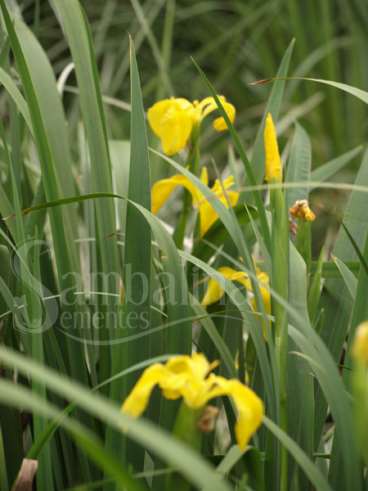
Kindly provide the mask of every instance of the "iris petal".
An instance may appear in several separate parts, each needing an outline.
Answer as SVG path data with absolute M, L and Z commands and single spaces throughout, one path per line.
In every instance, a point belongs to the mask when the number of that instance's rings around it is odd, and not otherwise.
M 193 127 L 193 107 L 191 103 L 185 99 L 181 98 L 177 99 L 172 98 L 160 101 L 156 103 L 148 110 L 147 117 L 150 125 L 153 131 L 160 139 L 164 153 L 170 156 L 175 154 L 182 150 L 187 146 Z
M 166 369 L 162 364 L 154 364 L 145 370 L 122 406 L 122 411 L 134 417 L 140 416 L 145 410 L 148 404 L 152 392 L 155 387 L 165 375 Z

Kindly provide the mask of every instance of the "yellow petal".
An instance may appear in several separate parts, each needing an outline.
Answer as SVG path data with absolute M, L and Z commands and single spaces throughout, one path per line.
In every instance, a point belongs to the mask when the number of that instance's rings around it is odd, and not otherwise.
M 131 392 L 124 402 L 121 409 L 125 413 L 135 417 L 141 416 L 148 404 L 150 396 L 154 388 L 161 380 L 165 376 L 166 368 L 161 364 L 154 364 L 145 370 L 140 378 L 133 388 Z
M 206 390 L 206 384 L 205 379 L 207 375 L 214 367 L 217 363 L 211 365 L 203 354 L 195 353 L 191 356 L 182 355 L 174 357 L 169 360 L 166 365 L 169 375 L 160 382 L 160 385 L 164 391 L 165 397 L 174 398 L 179 394 L 183 397 L 187 406 L 193 408 L 199 408 L 203 406 L 202 395 Z
M 203 378 L 208 374 L 211 369 L 213 365 L 209 363 L 205 356 L 200 353 L 194 353 L 192 356 L 184 355 L 175 356 L 168 361 L 166 365 L 167 369 L 174 373 L 190 373 L 195 375 L 196 377 Z
M 271 296 L 268 288 L 264 287 L 260 287 L 260 292 L 263 302 L 265 311 L 267 314 L 271 314 Z M 257 311 L 257 307 L 255 297 L 253 296 L 251 300 L 251 306 L 254 311 Z
M 169 198 L 171 194 L 174 190 L 179 184 L 177 183 L 176 179 L 170 178 L 166 178 L 168 179 L 163 179 L 155 182 L 152 187 L 151 192 L 151 207 L 152 213 L 156 214 L 159 210 Z
M 201 111 L 202 119 L 209 115 L 210 114 L 214 111 L 218 110 L 218 107 L 214 97 L 210 96 L 205 98 L 201 101 L 199 102 L 198 106 L 200 107 Z M 226 99 L 224 96 L 218 95 L 218 97 L 222 105 L 226 104 Z
M 198 104 L 202 110 L 202 120 L 211 113 L 219 109 L 215 100 L 213 97 L 208 97 L 204 99 Z M 234 106 L 226 101 L 226 98 L 223 96 L 218 96 L 222 105 L 230 120 L 232 124 L 235 119 L 236 111 Z M 218 117 L 213 121 L 213 126 L 216 131 L 223 131 L 227 130 L 227 125 L 223 117 Z
M 234 184 L 234 176 L 229 176 L 223 181 L 222 186 L 218 179 L 211 189 L 213 193 L 226 208 L 230 206 L 233 207 L 237 204 L 239 197 L 239 193 L 235 191 L 231 191 L 227 190 Z M 200 234 L 201 238 L 205 234 L 218 218 L 218 215 L 210 202 L 216 198 L 212 198 L 210 201 L 203 196 L 202 201 L 199 205 L 200 221 Z M 226 194 L 223 193 L 225 189 Z
M 239 271 L 234 269 L 234 268 L 226 266 L 225 266 L 218 268 L 218 272 L 222 274 L 223 277 L 227 279 L 233 281 L 237 281 L 243 284 L 247 287 L 248 289 L 250 284 L 248 274 L 243 271 Z
M 199 209 L 200 223 L 200 237 L 203 237 L 214 223 L 215 223 L 218 218 L 218 214 L 217 213 L 213 208 L 207 200 L 206 202 L 205 202 L 201 205 Z
M 201 170 L 200 179 L 201 181 L 204 185 L 208 186 L 208 171 L 206 166 L 203 166 Z
M 217 280 L 213 278 L 209 278 L 208 285 L 204 296 L 201 302 L 202 306 L 206 307 L 207 306 L 212 304 L 220 300 L 222 297 L 224 293 L 224 289 L 222 288 Z
M 208 379 L 208 383 L 212 383 L 212 387 L 207 393 L 206 397 L 207 401 L 215 397 L 226 395 L 232 398 L 238 413 L 238 418 L 235 427 L 235 433 L 238 444 L 241 449 L 245 449 L 251 437 L 256 431 L 262 422 L 264 414 L 264 406 L 262 400 L 248 387 L 242 384 L 240 381 L 233 379 L 228 380 L 220 376 L 212 375 Z
M 152 202 L 151 207 L 152 213 L 156 214 L 168 199 L 176 187 L 179 186 L 185 187 L 192 195 L 194 201 L 198 201 L 198 190 L 186 176 L 179 174 L 162 180 L 156 181 L 152 187 L 151 192 L 151 200 Z
M 222 117 L 217 117 L 213 122 L 213 126 L 215 130 L 219 132 L 226 131 L 228 128 L 227 124 L 224 118 Z M 231 123 L 234 123 L 236 112 L 235 108 L 232 104 L 228 103 L 224 103 L 223 107 Z
M 214 194 L 218 197 L 221 198 L 225 196 L 224 194 L 224 190 L 227 191 L 234 185 L 235 181 L 234 176 L 231 175 L 227 177 L 221 182 L 217 179 L 216 179 L 214 184 L 212 188 L 211 189 Z
M 267 273 L 263 272 L 257 268 L 257 278 L 260 285 L 261 286 L 268 286 L 269 284 L 269 277 Z
M 205 201 L 205 198 L 200 189 L 197 187 L 188 179 L 190 183 L 191 189 L 187 188 L 191 193 L 192 195 L 193 205 L 196 209 L 197 208 Z M 202 167 L 200 177 L 200 181 L 206 186 L 208 186 L 208 172 L 206 166 Z
M 204 307 L 212 304 L 220 300 L 224 293 L 224 289 L 223 289 L 218 281 L 214 278 L 210 278 L 208 284 L 207 289 L 201 303 Z M 219 273 L 225 278 L 232 281 L 236 281 L 242 284 L 247 288 L 250 288 L 250 281 L 247 274 L 241 271 L 237 271 L 230 267 L 225 266 L 218 269 L 218 273 Z
M 215 97 L 210 96 L 203 99 L 199 102 L 197 104 L 198 106 L 201 110 L 202 117 L 205 117 L 212 112 L 218 109 L 217 104 L 214 98 Z M 225 97 L 220 95 L 219 96 L 221 103 L 225 102 Z
M 150 125 L 154 133 L 160 138 L 162 147 L 165 154 L 172 155 L 182 150 L 186 147 L 192 131 L 193 125 L 193 107 L 191 103 L 185 99 L 181 98 L 176 99 L 172 98 L 160 101 L 156 103 L 148 110 L 147 117 Z
M 265 124 L 264 137 L 265 159 L 265 180 L 268 182 L 282 182 L 282 164 L 279 152 L 277 139 L 275 127 L 270 113 L 268 113 Z

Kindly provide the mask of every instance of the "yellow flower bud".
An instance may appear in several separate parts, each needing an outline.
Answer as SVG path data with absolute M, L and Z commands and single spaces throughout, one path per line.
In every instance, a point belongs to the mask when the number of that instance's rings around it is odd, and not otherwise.
M 282 164 L 279 152 L 276 131 L 271 114 L 269 112 L 265 120 L 264 138 L 265 160 L 265 180 L 268 182 L 282 182 Z
M 356 332 L 352 347 L 352 356 L 357 362 L 368 366 L 368 321 L 365 321 L 358 326 Z

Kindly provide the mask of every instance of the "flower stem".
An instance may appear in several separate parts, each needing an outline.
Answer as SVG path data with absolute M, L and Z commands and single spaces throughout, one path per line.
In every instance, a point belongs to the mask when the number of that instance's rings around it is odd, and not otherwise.
M 192 409 L 182 403 L 178 412 L 173 431 L 174 436 L 194 449 L 199 451 L 201 446 L 201 434 L 197 426 L 198 421 L 202 412 L 202 409 Z M 189 491 L 191 488 L 191 484 L 182 476 L 174 472 L 174 473 L 168 475 L 165 487 L 166 491 Z
M 287 301 L 288 297 L 289 241 L 289 228 L 287 212 L 284 193 L 281 189 L 274 189 L 271 193 L 271 202 L 273 211 L 272 232 L 272 287 L 280 297 Z M 275 320 L 275 336 L 276 356 L 278 365 L 279 385 L 280 389 L 279 398 L 279 423 L 281 428 L 287 432 L 287 361 L 288 339 L 288 324 L 287 313 L 284 307 L 278 301 L 272 300 L 272 309 Z M 286 449 L 281 447 L 280 451 L 281 467 L 281 480 L 280 487 L 281 491 L 286 491 L 288 488 L 288 457 Z
M 176 245 L 179 249 L 183 248 L 185 233 L 188 217 L 190 213 L 192 205 L 192 198 L 189 192 L 186 189 L 184 192 L 183 205 L 183 209 L 181 214 L 173 236 Z M 193 128 L 191 138 L 191 147 L 187 161 L 186 167 L 194 174 L 199 175 L 200 147 L 199 137 L 200 135 L 200 126 L 196 124 Z

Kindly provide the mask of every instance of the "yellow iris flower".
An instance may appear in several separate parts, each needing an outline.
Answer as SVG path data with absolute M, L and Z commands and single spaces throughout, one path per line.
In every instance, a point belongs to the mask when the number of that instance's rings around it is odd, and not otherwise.
M 172 98 L 159 101 L 152 106 L 148 111 L 147 116 L 151 129 L 160 140 L 164 153 L 170 156 L 175 154 L 184 149 L 187 145 L 191 135 L 194 126 L 200 124 L 203 119 L 218 108 L 214 97 L 208 97 L 200 101 L 195 101 L 191 102 L 184 98 Z M 234 106 L 226 101 L 225 96 L 218 96 L 231 122 L 234 122 L 236 110 Z M 224 131 L 228 128 L 223 117 L 218 117 L 213 122 L 213 126 L 216 131 Z
M 236 439 L 241 448 L 245 449 L 251 437 L 261 424 L 264 413 L 263 401 L 251 390 L 236 379 L 229 379 L 209 373 L 217 366 L 217 362 L 210 364 L 203 354 L 195 353 L 191 356 L 183 355 L 175 356 L 168 360 L 166 364 L 154 364 L 146 369 L 123 404 L 122 411 L 134 417 L 140 416 L 147 407 L 151 393 L 156 385 L 160 388 L 165 398 L 172 400 L 183 398 L 184 402 L 189 408 L 196 409 L 205 408 L 208 401 L 216 397 L 223 396 L 231 396 L 238 413 L 238 417 L 235 428 Z
M 200 228 L 200 237 L 204 235 L 217 219 L 218 215 L 211 204 L 196 186 L 186 177 L 182 175 L 175 175 L 171 177 L 155 182 L 152 188 L 152 211 L 155 215 L 166 201 L 177 186 L 181 186 L 188 190 L 192 196 L 193 206 L 199 210 Z M 221 183 L 217 179 L 211 190 L 222 204 L 228 208 L 229 206 L 233 207 L 237 204 L 239 197 L 239 192 L 229 190 L 234 184 L 234 176 L 229 176 Z M 208 185 L 208 175 L 206 167 L 203 167 L 200 178 L 203 184 Z
M 243 271 L 238 271 L 230 267 L 225 266 L 218 269 L 218 272 L 226 279 L 237 282 L 243 285 L 248 291 L 252 292 L 253 290 L 251 281 L 248 275 Z M 210 305 L 220 300 L 224 294 L 224 290 L 215 278 L 210 278 L 206 291 L 201 303 L 204 307 Z M 265 310 L 267 314 L 271 314 L 271 296 L 269 290 L 269 279 L 268 275 L 257 268 L 256 273 L 259 284 L 260 291 L 264 304 Z M 251 300 L 251 305 L 254 311 L 256 308 L 256 304 L 254 296 Z
M 268 113 L 265 121 L 264 138 L 265 160 L 265 180 L 268 182 L 282 182 L 282 164 L 278 146 L 276 131 L 272 117 L 270 113 Z

